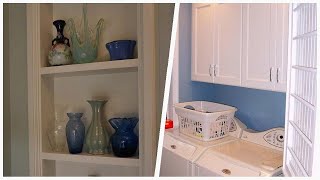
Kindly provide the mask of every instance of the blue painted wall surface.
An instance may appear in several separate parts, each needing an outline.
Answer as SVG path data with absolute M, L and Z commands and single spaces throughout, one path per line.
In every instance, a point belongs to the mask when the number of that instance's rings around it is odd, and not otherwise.
M 285 115 L 285 93 L 275 92 L 230 86 L 198 82 L 191 81 L 191 4 L 181 4 L 180 9 L 179 30 L 179 42 L 180 48 L 179 57 L 180 55 L 179 64 L 179 97 L 180 102 L 203 100 L 226 104 L 236 107 L 238 110 L 235 116 L 237 117 L 250 128 L 259 131 L 261 131 L 276 127 L 284 127 Z

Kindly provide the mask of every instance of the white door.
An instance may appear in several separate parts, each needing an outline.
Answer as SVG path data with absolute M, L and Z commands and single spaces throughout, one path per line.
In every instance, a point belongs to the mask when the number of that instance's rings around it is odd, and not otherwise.
M 274 74 L 275 61 L 270 61 L 271 31 L 271 4 L 256 4 L 252 3 L 243 5 L 244 7 L 244 20 L 243 39 L 242 80 L 242 86 L 247 87 L 270 90 L 274 89 L 274 83 L 275 79 Z
M 320 150 L 320 143 L 319 139 L 320 135 L 319 106 L 317 111 L 317 76 L 319 65 L 319 59 L 317 64 L 317 47 L 316 8 L 316 4 L 295 4 L 290 7 L 289 21 L 290 25 L 289 38 L 289 66 L 288 73 L 289 77 L 288 84 L 286 108 L 286 129 L 283 172 L 284 172 L 285 176 L 320 176 L 320 162 L 319 158 Z M 318 75 L 318 82 L 319 80 L 319 73 Z
M 219 4 L 215 5 L 214 10 L 214 45 L 215 49 L 213 71 L 214 83 L 241 86 L 241 75 L 240 77 L 241 69 L 242 40 L 242 4 L 227 4 Z
M 276 3 L 272 5 L 271 21 L 272 27 L 272 36 L 273 36 L 272 40 L 273 42 L 271 51 L 272 57 L 271 58 L 275 60 L 275 91 L 278 91 L 285 92 L 287 87 L 286 85 L 287 77 L 287 73 L 288 51 L 288 31 L 289 27 L 288 22 L 289 4 L 284 4 Z
M 192 4 L 192 80 L 197 81 L 208 82 L 212 82 L 212 70 L 211 66 L 213 59 L 213 20 L 213 4 Z

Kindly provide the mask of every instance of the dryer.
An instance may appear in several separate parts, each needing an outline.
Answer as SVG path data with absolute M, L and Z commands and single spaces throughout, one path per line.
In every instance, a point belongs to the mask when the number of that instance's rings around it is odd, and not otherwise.
M 229 130 L 230 131 L 228 136 L 209 142 L 201 141 L 179 133 L 179 129 L 169 129 L 165 131 L 163 147 L 162 155 L 162 159 L 160 172 L 160 176 L 194 176 L 194 163 L 204 151 L 210 147 L 238 140 L 241 137 L 243 129 L 246 129 L 246 126 L 240 121 L 234 117 L 232 120 Z
M 282 174 L 283 154 L 284 128 L 275 128 L 262 132 L 255 132 L 244 130 L 240 139 L 208 148 L 202 154 L 195 162 L 193 175 L 198 176 L 279 176 Z

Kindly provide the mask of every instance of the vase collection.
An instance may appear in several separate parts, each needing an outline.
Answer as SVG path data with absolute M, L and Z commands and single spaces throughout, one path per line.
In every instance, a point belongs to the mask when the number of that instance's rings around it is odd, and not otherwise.
M 104 19 L 100 18 L 94 28 L 91 28 L 89 25 L 87 13 L 87 4 L 84 4 L 82 10 L 82 18 L 81 23 L 75 23 L 75 19 L 71 18 L 66 21 L 60 19 L 54 21 L 53 24 L 56 28 L 57 32 L 56 38 L 52 40 L 52 46 L 49 52 L 48 56 L 49 64 L 52 66 L 65 65 L 75 63 L 73 64 L 89 63 L 93 62 L 97 60 L 98 50 L 100 39 L 104 25 Z M 109 42 L 106 44 L 106 48 L 110 55 L 110 60 L 133 59 L 136 41 L 132 40 L 119 40 L 115 41 Z M 70 44 L 69 39 L 65 37 L 63 33 L 65 25 L 67 33 L 70 37 Z
M 90 154 L 97 155 L 101 155 L 109 153 L 109 146 L 111 143 L 112 150 L 114 155 L 120 157 L 129 157 L 133 156 L 136 152 L 138 145 L 138 136 L 134 133 L 134 129 L 137 123 L 138 123 L 138 119 L 134 117 L 130 118 L 112 118 L 108 121 L 113 128 L 115 129 L 115 133 L 110 136 L 102 124 L 103 120 L 102 114 L 102 110 L 104 106 L 107 102 L 106 100 L 89 100 L 87 101 L 90 105 L 92 110 L 92 115 L 91 122 L 86 131 L 84 124 L 81 120 L 83 113 L 77 112 L 68 112 L 67 115 L 69 119 L 65 129 L 67 142 L 69 153 L 74 154 L 80 153 L 84 151 Z

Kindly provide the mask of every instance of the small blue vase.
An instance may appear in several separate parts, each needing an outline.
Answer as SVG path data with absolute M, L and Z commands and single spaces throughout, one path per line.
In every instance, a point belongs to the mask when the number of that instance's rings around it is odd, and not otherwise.
M 108 121 L 111 125 L 116 131 L 111 137 L 111 143 L 113 152 L 115 156 L 122 157 L 130 157 L 134 155 L 137 149 L 138 145 L 138 137 L 133 131 L 139 119 L 135 118 L 113 118 Z
M 119 40 L 117 41 L 113 41 L 106 44 L 106 47 L 109 52 L 110 56 L 110 60 L 120 60 L 129 59 L 133 59 L 134 54 L 134 50 L 136 43 L 136 41 L 132 40 Z
M 82 121 L 81 120 L 82 115 L 83 117 L 83 113 L 67 113 L 67 115 L 69 118 L 69 120 L 66 126 L 66 132 L 68 148 L 70 153 L 73 154 L 81 153 L 83 147 L 85 135 L 85 127 Z

